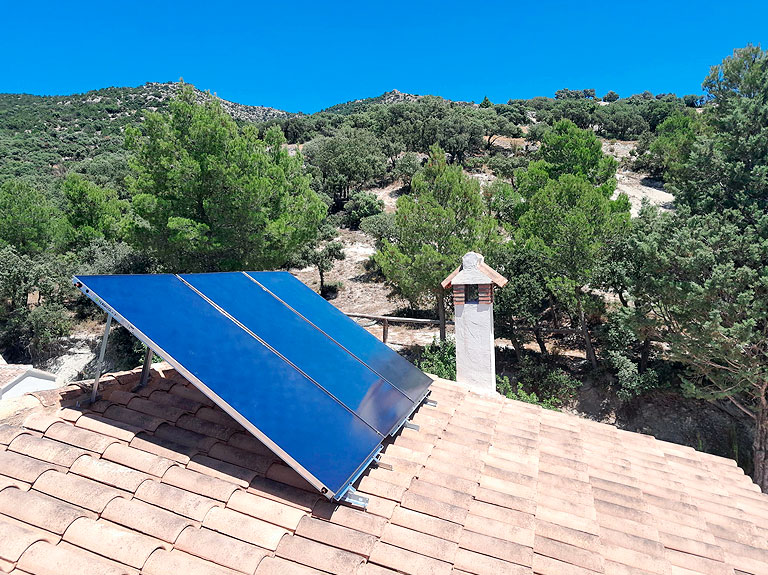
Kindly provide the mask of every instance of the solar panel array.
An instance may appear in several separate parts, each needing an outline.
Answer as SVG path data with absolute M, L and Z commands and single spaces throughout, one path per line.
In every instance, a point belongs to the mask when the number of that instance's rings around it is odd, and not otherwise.
M 89 297 L 169 363 L 326 496 L 339 500 L 379 453 L 383 439 L 398 430 L 427 395 L 431 379 L 287 272 L 233 272 L 225 273 L 169 275 L 76 276 L 72 281 Z

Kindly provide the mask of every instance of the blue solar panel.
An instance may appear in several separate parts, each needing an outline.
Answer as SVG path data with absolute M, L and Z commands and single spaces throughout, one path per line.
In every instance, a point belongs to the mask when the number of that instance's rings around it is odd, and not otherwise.
M 413 402 L 399 390 L 376 374 L 303 318 L 293 313 L 281 302 L 243 273 L 188 274 L 179 276 L 241 323 L 315 382 L 349 408 L 384 436 L 397 429 L 413 408 Z
M 297 279 L 287 272 L 247 272 L 253 279 L 308 320 L 371 368 L 398 388 L 415 402 L 420 402 L 425 396 L 431 381 L 429 377 L 389 347 L 381 342 Z
M 382 370 L 365 364 L 364 358 L 339 340 L 331 322 L 332 315 L 315 302 L 300 315 L 243 273 L 213 274 L 116 276 L 81 276 L 74 278 L 76 285 L 106 311 L 170 363 L 326 496 L 340 498 L 376 455 L 385 436 L 398 428 L 420 403 L 407 398 L 402 383 L 393 376 L 408 372 L 399 366 Z M 344 325 L 343 336 L 350 339 L 352 331 Z M 359 334 L 370 335 L 352 322 Z M 316 324 L 314 314 L 322 316 Z
M 338 491 L 378 449 L 382 437 L 358 417 L 208 303 L 173 275 L 144 276 L 82 276 L 78 278 L 96 297 L 108 304 L 117 319 L 123 318 L 145 336 L 146 342 L 163 357 L 178 364 L 206 387 L 202 390 L 225 403 L 259 431 L 260 437 L 277 446 L 279 455 L 285 455 L 305 469 L 332 492 Z

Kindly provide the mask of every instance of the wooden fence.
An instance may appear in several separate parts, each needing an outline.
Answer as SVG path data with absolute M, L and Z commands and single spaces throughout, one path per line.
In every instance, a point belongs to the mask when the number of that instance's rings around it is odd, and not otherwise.
M 390 323 L 403 323 L 421 325 L 430 325 L 439 326 L 440 324 L 439 320 L 401 317 L 351 313 L 346 313 L 347 317 L 356 318 L 368 319 L 383 323 L 382 324 L 383 329 L 382 336 L 383 343 L 387 343 Z M 454 321 L 446 321 L 446 325 L 453 325 Z

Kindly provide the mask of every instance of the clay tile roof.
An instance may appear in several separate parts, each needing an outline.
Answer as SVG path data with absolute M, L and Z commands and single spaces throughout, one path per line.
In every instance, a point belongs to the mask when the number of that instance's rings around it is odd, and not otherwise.
M 108 377 L 102 400 L 89 406 L 80 387 L 72 386 L 47 395 L 0 401 L 0 571 L 32 574 L 91 573 L 129 574 L 386 575 L 538 574 L 543 575 L 691 575 L 765 575 L 768 571 L 768 500 L 732 461 L 566 414 L 502 398 L 478 396 L 459 384 L 437 379 L 431 389 L 438 406 L 422 406 L 412 419 L 421 429 L 406 429 L 385 447 L 382 460 L 393 467 L 367 471 L 357 488 L 371 499 L 367 511 L 336 505 L 323 498 L 236 423 L 164 364 L 159 365 L 146 388 L 131 393 L 139 373 L 125 372 Z

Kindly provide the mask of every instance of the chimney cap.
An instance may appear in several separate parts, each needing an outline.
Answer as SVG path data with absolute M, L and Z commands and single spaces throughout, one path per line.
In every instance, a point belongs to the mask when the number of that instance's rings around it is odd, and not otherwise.
M 440 285 L 445 289 L 447 289 L 454 285 L 494 284 L 499 287 L 503 287 L 509 281 L 488 265 L 484 263 L 484 256 L 475 252 L 469 252 L 462 257 L 462 264 L 453 271 Z

